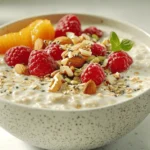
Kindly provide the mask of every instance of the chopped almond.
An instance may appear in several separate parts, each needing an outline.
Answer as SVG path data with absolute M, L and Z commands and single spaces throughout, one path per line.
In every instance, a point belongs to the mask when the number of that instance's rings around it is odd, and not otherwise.
M 70 57 L 67 63 L 68 66 L 73 66 L 77 68 L 78 68 L 82 67 L 85 62 L 85 58 L 84 60 L 83 58 L 79 56 L 75 56 L 71 58 Z
M 28 74 L 28 70 L 27 67 L 22 64 L 16 64 L 14 68 L 16 73 L 21 74 L 26 74 L 27 75 Z
M 93 80 L 89 80 L 85 85 L 83 91 L 85 94 L 96 94 L 96 90 L 97 90 L 95 82 Z
M 39 38 L 35 41 L 34 46 L 34 50 L 40 50 L 44 47 L 44 43 L 42 39 Z
M 81 53 L 81 55 L 86 56 L 88 57 L 92 55 L 92 53 L 93 52 L 89 51 L 83 49 L 79 49 L 79 50 Z
M 51 77 L 55 77 L 54 76 L 61 71 L 58 70 L 56 70 L 51 73 Z
M 54 77 L 49 89 L 50 92 L 55 92 L 59 91 L 62 85 L 62 77 L 60 73 L 57 73 Z
M 65 74 L 70 77 L 74 76 L 73 75 L 73 71 L 67 66 L 61 66 L 60 68 L 60 72 L 63 74 Z

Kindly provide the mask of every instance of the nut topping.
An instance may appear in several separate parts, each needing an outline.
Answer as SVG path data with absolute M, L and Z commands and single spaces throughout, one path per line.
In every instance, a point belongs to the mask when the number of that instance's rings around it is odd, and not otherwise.
M 57 73 L 54 77 L 50 86 L 49 91 L 50 92 L 55 92 L 59 91 L 62 85 L 62 77 L 60 73 Z
M 90 80 L 86 83 L 85 84 L 83 91 L 85 94 L 95 94 L 97 89 L 96 90 L 96 85 L 94 81 L 92 80 Z
M 36 50 L 40 50 L 44 47 L 44 43 L 42 39 L 39 38 L 35 41 L 34 46 L 35 51 Z
M 67 74 L 67 76 L 72 77 L 73 75 L 73 73 L 71 69 L 67 66 L 61 66 L 60 68 L 60 72 L 63 74 Z
M 83 58 L 79 56 L 75 56 L 73 57 L 68 59 L 67 65 L 69 66 L 73 66 L 77 68 L 78 68 L 82 67 L 85 62 L 85 58 L 84 60 Z
M 19 74 L 28 74 L 28 70 L 27 67 L 22 64 L 16 64 L 14 70 L 15 68 L 15 72 Z

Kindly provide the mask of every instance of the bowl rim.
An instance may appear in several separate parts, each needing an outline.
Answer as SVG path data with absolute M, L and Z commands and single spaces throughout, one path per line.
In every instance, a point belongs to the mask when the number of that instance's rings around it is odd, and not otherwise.
M 3 102 L 7 104 L 9 104 L 18 107 L 24 108 L 30 110 L 50 111 L 51 112 L 80 112 L 93 111 L 100 110 L 113 107 L 116 106 L 127 103 L 134 100 L 143 95 L 149 92 L 150 90 L 150 88 L 139 94 L 136 96 L 130 98 L 124 101 L 118 102 L 113 104 L 100 107 L 91 108 L 77 109 L 73 109 L 57 110 L 52 109 L 48 108 L 42 108 L 34 107 L 27 105 L 15 103 L 10 101 L 6 100 L 0 98 L 0 103 Z M 25 17 L 15 20 L 9 22 L 4 24 L 0 25 L 0 28 L 2 28 L 9 25 L 25 20 L 36 18 L 39 18 L 45 16 L 45 17 L 48 16 L 63 15 L 70 14 L 74 14 L 78 16 L 95 17 L 102 19 L 107 20 L 121 24 L 131 27 L 141 32 L 146 35 L 149 39 L 150 38 L 150 34 L 145 31 L 137 26 L 133 24 L 126 21 L 123 21 L 119 19 L 113 19 L 106 16 L 97 15 L 93 14 L 85 13 L 47 13 L 49 14 L 45 13 L 47 14 L 34 15 L 30 15 L 32 16 Z

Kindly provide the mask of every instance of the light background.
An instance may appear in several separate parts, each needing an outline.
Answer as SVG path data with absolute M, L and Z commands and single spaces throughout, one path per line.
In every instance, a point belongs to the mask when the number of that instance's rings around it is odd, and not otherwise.
M 35 15 L 50 13 L 59 13 L 63 12 L 69 13 L 67 12 L 76 13 L 88 13 L 93 14 L 100 15 L 129 22 L 134 24 L 141 28 L 150 33 L 150 0 L 22 0 L 0 0 L 0 24 L 6 23 L 10 21 L 24 17 Z M 114 143 L 104 147 L 96 150 L 150 150 L 150 114 L 137 128 L 127 135 Z M 0 128 L 0 150 L 40 150 L 30 146 L 12 136 L 4 130 Z

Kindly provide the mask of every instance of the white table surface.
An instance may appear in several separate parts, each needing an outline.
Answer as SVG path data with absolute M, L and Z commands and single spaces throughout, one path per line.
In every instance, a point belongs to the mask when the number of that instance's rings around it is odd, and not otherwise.
M 0 24 L 2 24 L 13 20 L 32 15 L 51 13 L 69 12 L 76 13 L 74 12 L 83 13 L 89 13 L 98 15 L 102 15 L 110 17 L 121 20 L 130 22 L 140 27 L 146 31 L 150 33 L 150 0 L 84 0 L 72 0 L 74 1 L 68 0 L 27 0 L 23 1 L 19 0 L 0 0 Z M 150 150 L 150 114 L 139 126 L 130 133 L 124 137 L 120 139 L 114 143 L 109 145 L 102 148 L 98 148 L 97 150 Z M 0 128 L 0 150 L 41 150 L 31 146 L 25 143 L 14 137 L 7 132 Z

